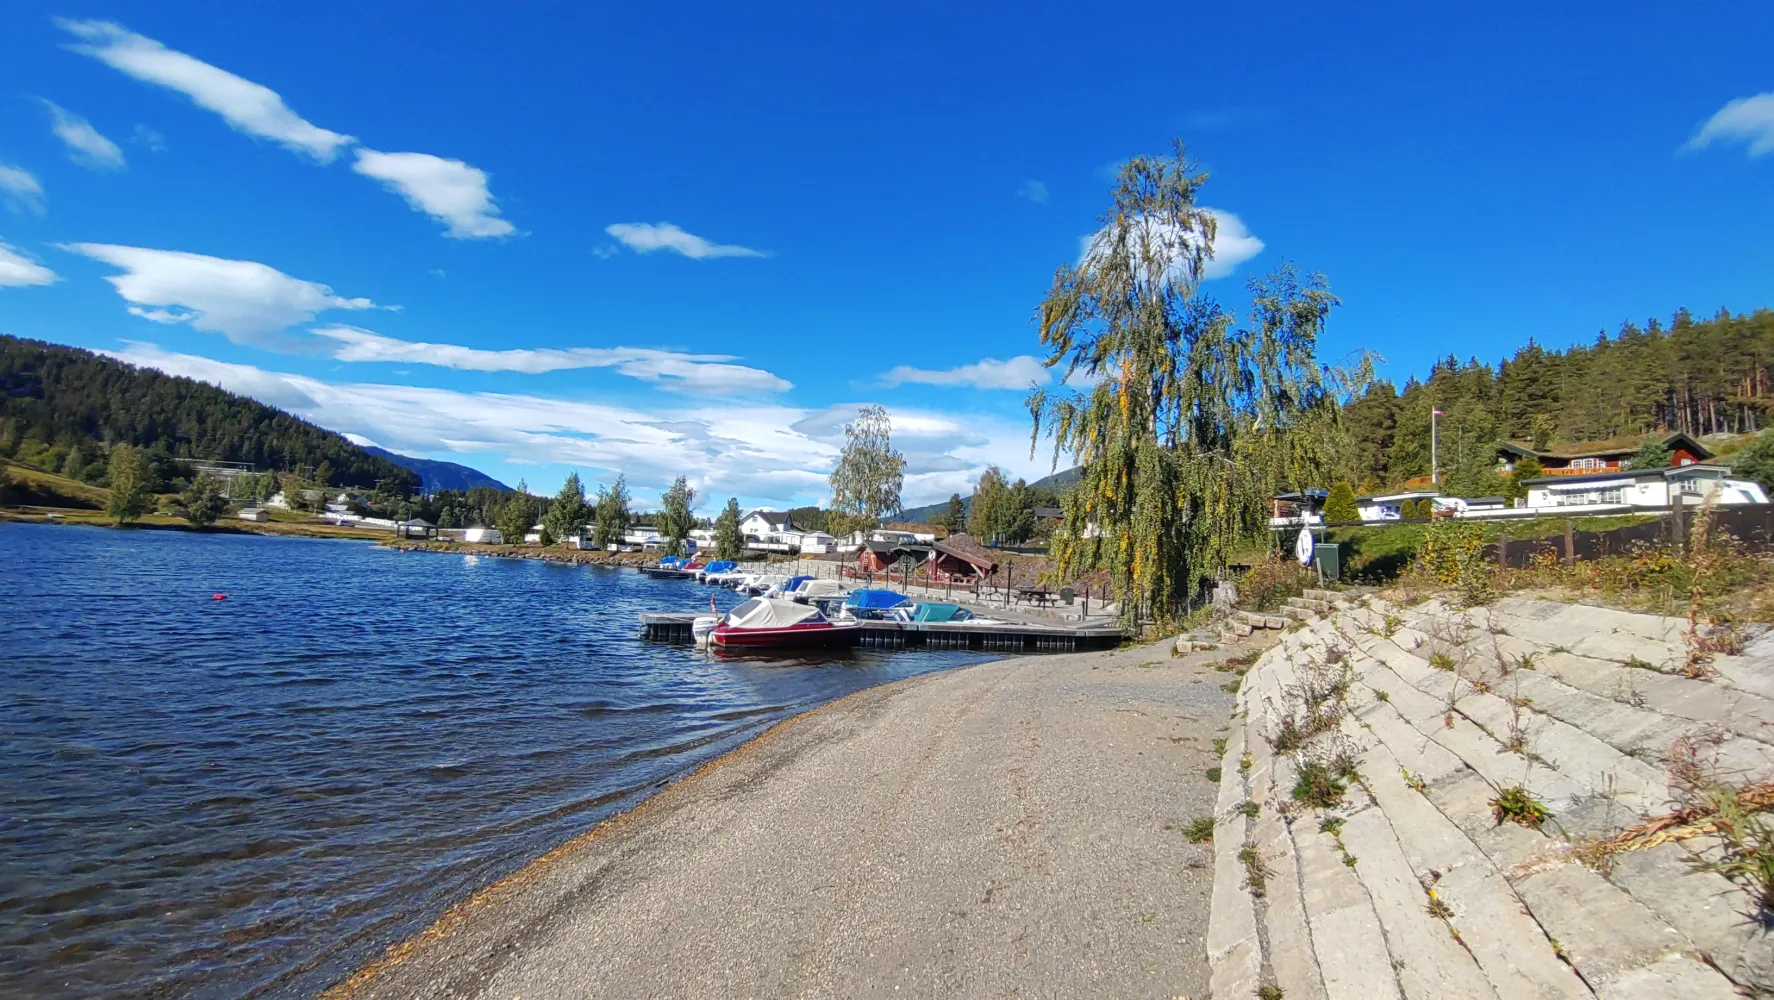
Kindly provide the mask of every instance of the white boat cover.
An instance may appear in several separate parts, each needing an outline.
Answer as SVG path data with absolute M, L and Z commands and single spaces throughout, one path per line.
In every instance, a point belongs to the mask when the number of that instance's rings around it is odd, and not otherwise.
M 847 588 L 841 581 L 826 579 L 805 580 L 795 592 L 797 596 L 806 598 L 836 596 L 846 593 Z
M 789 600 L 765 598 L 753 598 L 738 605 L 728 613 L 728 625 L 733 628 L 748 629 L 765 629 L 784 628 L 798 624 L 826 620 L 815 606 L 799 604 Z

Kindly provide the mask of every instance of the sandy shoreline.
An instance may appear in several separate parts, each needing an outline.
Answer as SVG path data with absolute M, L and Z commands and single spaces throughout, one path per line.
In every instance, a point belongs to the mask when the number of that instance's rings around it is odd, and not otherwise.
M 1234 699 L 1213 665 L 1225 652 L 1172 659 L 1163 645 L 1111 651 L 1009 659 L 908 679 L 863 691 L 795 716 L 478 893 L 323 994 L 328 999 L 418 997 L 1099 995 L 1173 997 L 1206 989 L 1204 945 L 1211 888 L 1211 847 L 1187 843 L 1181 827 L 1212 810 L 1217 787 L 1205 777 Z

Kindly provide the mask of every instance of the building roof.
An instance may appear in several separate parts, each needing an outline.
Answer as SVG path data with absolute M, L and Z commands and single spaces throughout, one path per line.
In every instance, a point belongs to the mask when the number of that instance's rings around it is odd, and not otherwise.
M 1670 477 L 1697 472 L 1714 472 L 1728 475 L 1730 471 L 1726 466 L 1702 463 L 1692 463 L 1687 465 L 1655 469 L 1631 469 L 1576 475 L 1558 475 L 1538 477 L 1528 480 L 1527 485 L 1545 485 L 1580 484 L 1608 480 L 1647 478 L 1653 476 Z
M 935 543 L 933 547 L 936 552 L 959 559 L 972 565 L 983 574 L 989 574 L 995 572 L 999 565 L 991 551 L 966 534 L 958 534 Z
M 1504 441 L 1499 444 L 1499 450 L 1520 457 L 1565 460 L 1584 458 L 1602 458 L 1627 457 L 1638 451 L 1648 441 L 1658 440 L 1672 450 L 1680 448 L 1702 459 L 1711 458 L 1713 453 L 1688 434 L 1681 432 L 1674 432 L 1660 436 L 1656 433 L 1621 436 L 1605 440 L 1559 444 L 1535 451 L 1527 441 Z
M 1441 495 L 1438 491 L 1422 490 L 1424 491 L 1407 491 L 1377 494 L 1356 497 L 1357 502 L 1385 500 L 1398 500 L 1428 498 L 1435 498 Z
M 752 517 L 759 517 L 763 519 L 774 528 L 780 529 L 789 524 L 790 516 L 787 511 L 777 511 L 755 510 L 746 516 L 748 520 Z

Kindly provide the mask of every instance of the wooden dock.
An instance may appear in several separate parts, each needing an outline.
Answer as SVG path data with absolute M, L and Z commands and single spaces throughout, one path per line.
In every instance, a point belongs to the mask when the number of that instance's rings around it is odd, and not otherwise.
M 1027 653 L 1057 653 L 1112 648 L 1126 637 L 1116 624 L 1073 626 L 1024 623 L 924 622 L 863 621 L 858 645 L 877 648 L 969 649 Z M 687 643 L 693 641 L 691 626 L 698 613 L 643 613 L 639 615 L 644 639 Z

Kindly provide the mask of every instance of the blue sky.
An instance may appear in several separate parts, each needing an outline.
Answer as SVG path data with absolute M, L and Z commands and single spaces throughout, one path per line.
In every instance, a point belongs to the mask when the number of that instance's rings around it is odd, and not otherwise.
M 595 482 L 624 470 L 645 500 L 682 472 L 701 488 L 705 510 L 728 497 L 780 506 L 820 501 L 846 416 L 865 401 L 886 404 L 909 461 L 908 504 L 964 493 L 988 461 L 1032 478 L 1050 468 L 1046 451 L 1031 460 L 1023 401 L 1038 349 L 1032 317 L 1057 265 L 1075 257 L 1107 201 L 1113 163 L 1181 136 L 1212 176 L 1203 202 L 1224 214 L 1212 293 L 1239 304 L 1244 280 L 1286 259 L 1326 273 L 1340 298 L 1322 353 L 1375 349 L 1399 382 L 1447 352 L 1495 360 L 1531 337 L 1559 347 L 1652 315 L 1763 307 L 1774 262 L 1774 75 L 1764 58 L 1774 7 L 1754 4 L 1505 4 L 1431 13 L 1418 4 L 1370 4 L 1354 15 L 1300 3 L 1254 12 L 1180 4 L 1119 11 L 1067 5 L 899 5 L 890 12 L 803 7 L 478 5 L 45 4 L 11 6 L 0 42 L 0 331 L 85 347 L 216 382 L 387 448 L 466 463 L 548 492 L 573 468 Z

